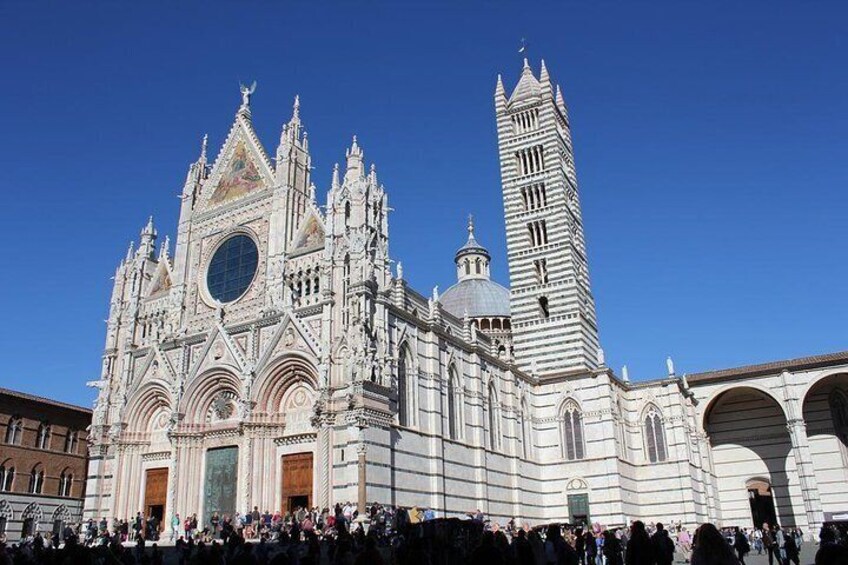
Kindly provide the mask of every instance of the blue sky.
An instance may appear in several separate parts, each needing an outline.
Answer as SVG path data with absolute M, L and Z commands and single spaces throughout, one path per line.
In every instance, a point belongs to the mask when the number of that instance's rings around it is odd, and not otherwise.
M 520 73 L 519 40 L 526 36 L 534 69 L 542 56 L 563 90 L 570 109 L 594 294 L 607 361 L 618 370 L 625 362 L 635 380 L 662 376 L 666 354 L 673 356 L 679 371 L 691 372 L 846 349 L 846 212 L 848 201 L 848 88 L 845 4 L 820 2 L 470 3 L 400 4 L 369 2 L 314 6 L 309 3 L 67 3 L 0 3 L 0 104 L 4 118 L 0 134 L 0 227 L 4 264 L 0 272 L 0 385 L 87 405 L 93 396 L 83 383 L 98 376 L 113 269 L 151 213 L 162 235 L 175 232 L 179 193 L 188 163 L 196 158 L 201 136 L 208 131 L 213 155 L 217 153 L 239 104 L 238 81 L 259 81 L 252 105 L 254 125 L 272 153 L 295 94 L 300 94 L 322 200 L 333 168 L 355 132 L 390 195 L 391 256 L 403 261 L 407 278 L 422 292 L 454 282 L 453 253 L 463 241 L 466 214 L 476 214 L 479 238 L 493 253 L 495 279 L 508 282 L 492 97 L 498 71 L 511 88 Z

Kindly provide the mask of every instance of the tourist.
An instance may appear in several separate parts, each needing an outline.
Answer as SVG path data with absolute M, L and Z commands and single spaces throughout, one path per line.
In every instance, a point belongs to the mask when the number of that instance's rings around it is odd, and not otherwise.
M 623 565 L 622 549 L 620 540 L 615 533 L 607 530 L 602 533 L 604 538 L 603 551 L 606 565 Z
M 632 523 L 630 537 L 626 550 L 625 557 L 625 565 L 654 565 L 655 561 L 654 557 L 652 544 L 643 522 L 637 520 Z M 589 546 L 587 539 L 587 549 Z
M 735 529 L 733 546 L 736 552 L 739 562 L 743 565 L 745 565 L 744 557 L 750 550 L 750 546 L 746 536 L 742 533 L 737 526 Z
M 210 519 L 211 533 L 213 536 L 217 536 L 218 532 L 218 529 L 220 521 L 220 517 L 218 514 L 217 510 L 213 512 L 213 513 Z
M 651 542 L 654 557 L 656 565 L 671 565 L 674 559 L 674 555 L 675 547 L 674 543 L 670 538 L 662 523 L 656 523 L 656 531 L 652 537 Z
M 795 540 L 795 536 L 791 533 L 786 533 L 784 536 L 783 552 L 784 564 L 788 565 L 791 562 L 796 564 L 794 565 L 800 565 L 800 554 L 799 556 L 800 549 Z
M 769 523 L 764 523 L 762 530 L 762 539 L 765 550 L 768 556 L 769 565 L 773 565 L 774 560 L 777 560 L 778 565 L 782 565 L 783 561 L 780 552 L 780 547 L 776 540 L 775 532 Z
M 678 533 L 677 540 L 678 545 L 685 561 L 688 562 L 691 558 L 691 537 L 688 531 L 685 527 L 681 527 Z
M 693 565 L 738 565 L 739 561 L 734 553 L 733 548 L 729 545 L 724 537 L 714 525 L 710 523 L 705 523 L 696 530 L 693 543 L 693 554 L 690 563 Z
M 815 565 L 843 565 L 848 562 L 848 546 L 838 543 L 836 530 L 832 527 L 822 526 L 819 536 L 820 540 L 820 546 L 815 557 Z

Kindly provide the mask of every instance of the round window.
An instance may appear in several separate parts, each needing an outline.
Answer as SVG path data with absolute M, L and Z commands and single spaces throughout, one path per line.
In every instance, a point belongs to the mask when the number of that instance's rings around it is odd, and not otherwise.
M 209 264 L 207 275 L 207 286 L 210 296 L 220 302 L 225 303 L 234 301 L 244 294 L 250 285 L 256 272 L 258 263 L 258 251 L 255 242 L 247 235 L 240 234 L 227 239 L 215 252 Z

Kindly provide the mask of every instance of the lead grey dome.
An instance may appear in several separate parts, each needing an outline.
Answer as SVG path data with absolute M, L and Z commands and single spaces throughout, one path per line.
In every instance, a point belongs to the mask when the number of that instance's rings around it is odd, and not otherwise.
M 458 282 L 444 292 L 439 301 L 446 310 L 460 318 L 466 315 L 472 318 L 493 317 L 510 317 L 510 294 L 508 289 L 490 279 L 490 255 L 486 248 L 475 239 L 473 218 L 469 217 L 467 242 L 456 252 L 455 259 L 457 270 Z
M 468 317 L 510 317 L 510 292 L 504 287 L 489 279 L 465 279 L 453 285 L 442 294 L 439 301 L 444 308 L 456 316 L 462 318 L 467 310 Z

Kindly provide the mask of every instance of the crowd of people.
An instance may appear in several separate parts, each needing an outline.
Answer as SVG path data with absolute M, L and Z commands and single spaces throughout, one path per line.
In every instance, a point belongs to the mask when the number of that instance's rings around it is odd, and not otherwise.
M 394 508 L 373 503 L 361 516 L 353 504 L 338 504 L 333 509 L 301 508 L 285 513 L 260 512 L 257 507 L 243 514 L 213 514 L 201 525 L 196 515 L 173 517 L 167 525 L 140 514 L 130 521 L 91 520 L 75 529 L 68 525 L 63 532 L 42 537 L 39 533 L 12 547 L 0 542 L 0 565 L 57 564 L 84 564 L 277 565 L 346 565 L 383 564 L 442 565 L 461 564 L 485 565 L 671 565 L 679 561 L 696 565 L 740 565 L 752 553 L 768 555 L 769 565 L 800 565 L 800 548 L 804 542 L 802 532 L 764 523 L 762 528 L 718 528 L 707 522 L 691 532 L 680 524 L 632 522 L 628 527 L 605 528 L 599 524 L 580 526 L 560 523 L 534 527 L 511 520 L 505 526 L 489 520 L 478 510 L 463 518 L 437 518 L 431 508 Z M 828 524 L 821 529 L 815 561 L 816 565 L 848 564 L 848 534 Z M 167 539 L 166 550 L 159 546 Z

